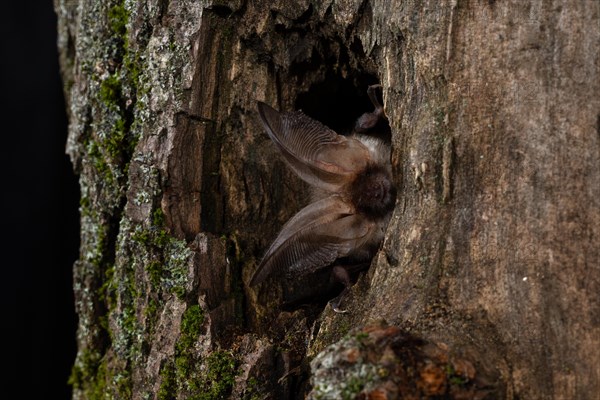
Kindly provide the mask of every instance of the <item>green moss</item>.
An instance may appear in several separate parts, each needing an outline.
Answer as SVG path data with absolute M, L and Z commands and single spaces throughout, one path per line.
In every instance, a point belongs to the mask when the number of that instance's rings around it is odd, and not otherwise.
M 108 398 L 106 389 L 107 383 L 108 370 L 106 360 L 103 360 L 98 369 L 97 368 L 97 373 L 93 380 L 90 383 L 88 390 L 86 391 L 89 399 L 92 400 L 100 400 Z
M 139 84 L 144 68 L 142 59 L 139 53 L 131 49 L 129 45 L 127 25 L 130 17 L 129 12 L 125 6 L 124 0 L 120 3 L 115 5 L 110 8 L 108 12 L 109 22 L 109 26 L 119 46 L 117 53 L 122 56 L 121 65 L 123 76 L 127 83 L 133 89 L 133 93 L 142 90 Z M 149 38 L 143 37 L 137 37 L 136 40 L 143 48 Z M 138 98 L 143 93 L 138 93 Z
M 104 182 L 109 185 L 113 184 L 115 180 L 114 175 L 109 165 L 103 156 L 101 152 L 100 147 L 96 141 L 90 141 L 86 147 L 87 149 L 88 158 L 92 163 L 99 176 L 101 176 Z
M 142 71 L 143 69 L 142 60 L 139 54 L 135 53 L 128 49 L 123 59 L 123 68 L 128 79 L 132 87 L 136 92 L 138 98 L 145 94 L 150 89 L 140 84 L 142 80 Z
M 369 335 L 369 334 L 365 332 L 358 332 L 355 336 L 356 340 L 360 343 L 361 343 L 370 336 Z
M 145 246 L 150 245 L 151 243 L 152 232 L 150 230 L 146 229 L 145 229 L 141 226 L 136 226 L 134 230 L 131 234 L 131 238 L 132 240 L 141 244 Z
M 109 156 L 115 161 L 120 163 L 124 161 L 124 166 L 128 164 L 129 160 L 125 159 L 126 160 L 120 159 L 126 154 L 131 154 L 135 148 L 136 141 L 128 140 L 127 136 L 127 132 L 124 119 L 121 115 L 120 117 L 115 119 L 110 134 L 103 143 Z
M 130 155 L 133 151 L 137 143 L 137 139 L 132 137 L 126 124 L 126 110 L 124 104 L 123 87 L 124 83 L 122 82 L 118 70 L 100 83 L 98 94 L 99 99 L 104 106 L 108 111 L 106 117 L 110 124 L 109 133 L 95 144 L 103 149 L 99 154 L 104 154 L 105 160 L 104 162 L 118 166 L 125 174 L 128 164 Z
M 153 226 L 158 227 L 163 227 L 165 223 L 165 218 L 163 210 L 160 207 L 155 209 L 152 213 L 152 222 Z
M 132 240 L 133 240 L 147 247 L 153 247 L 158 250 L 163 250 L 169 243 L 171 239 L 167 232 L 163 229 L 157 229 L 153 227 L 149 229 L 146 229 L 141 226 L 137 226 L 131 236 Z
M 238 363 L 231 352 L 222 350 L 215 351 L 204 360 L 200 359 L 196 347 L 199 338 L 203 333 L 205 318 L 204 310 L 198 304 L 187 307 L 182 316 L 180 334 L 175 347 L 174 364 L 166 364 L 161 371 L 162 382 L 158 395 L 159 399 L 170 399 L 177 398 L 184 394 L 185 398 L 199 400 L 225 399 L 231 392 L 237 373 Z M 202 364 L 206 368 L 201 368 Z
M 196 304 L 191 306 L 187 308 L 182 317 L 181 328 L 181 335 L 184 340 L 184 346 L 189 347 L 198 335 L 204 323 L 205 319 L 204 312 L 200 306 Z
M 173 400 L 176 398 L 177 388 L 175 372 L 175 369 L 172 363 L 169 362 L 162 366 L 160 373 L 162 379 L 161 384 L 157 393 L 157 400 Z
M 124 186 L 130 159 L 138 140 L 130 128 L 133 118 L 133 107 L 136 102 L 136 94 L 140 67 L 131 60 L 139 60 L 138 56 L 132 55 L 128 47 L 127 34 L 127 24 L 129 15 L 124 2 L 120 1 L 108 9 L 108 23 L 111 35 L 106 39 L 114 50 L 105 55 L 112 65 L 116 65 L 115 70 L 109 70 L 110 74 L 105 76 L 106 72 L 93 78 L 99 82 L 97 94 L 101 114 L 99 118 L 102 123 L 98 125 L 98 134 L 93 138 L 87 136 L 85 144 L 94 166 L 103 179 L 116 190 L 115 196 L 123 196 L 122 187 Z
M 91 205 L 89 197 L 82 195 L 80 199 L 80 207 L 82 214 L 86 214 L 89 212 L 90 206 Z
M 164 253 L 165 259 L 164 269 L 165 273 L 162 279 L 162 286 L 168 291 L 178 296 L 178 298 L 184 300 L 187 291 L 186 287 L 188 283 L 188 274 L 190 259 L 192 256 L 192 252 L 185 241 L 179 240 L 169 237 L 165 233 L 166 241 Z
M 206 361 L 207 369 L 203 386 L 203 392 L 196 396 L 192 396 L 192 399 L 201 400 L 208 400 L 227 399 L 235 382 L 235 378 L 237 374 L 237 363 L 231 352 L 227 351 L 216 351 L 209 356 Z
M 79 354 L 75 363 L 72 368 L 68 383 L 77 389 L 81 389 L 83 384 L 92 380 L 96 375 L 100 362 L 101 357 L 97 353 L 85 350 Z
M 113 303 L 114 297 L 114 290 L 112 290 L 111 285 L 112 284 L 115 271 L 115 266 L 112 264 L 106 268 L 104 272 L 105 277 L 104 278 L 103 283 L 99 290 L 99 299 L 105 302 L 109 306 Z
M 167 231 L 163 228 L 164 222 L 164 218 L 162 210 L 158 209 L 152 212 L 151 221 L 152 224 L 148 229 L 138 224 L 130 235 L 131 239 L 145 251 L 149 253 L 143 261 L 150 282 L 154 287 L 176 295 L 180 299 L 184 300 L 187 292 L 189 261 L 192 254 L 185 241 L 179 240 L 170 236 Z
M 130 338 L 134 336 L 134 334 L 138 328 L 138 322 L 133 307 L 127 307 L 122 313 L 119 317 L 119 324 L 122 331 L 126 337 Z M 129 345 L 126 349 L 133 350 Z
M 124 2 L 113 6 L 108 10 L 109 24 L 110 29 L 117 35 L 122 37 L 126 34 L 127 30 L 126 26 L 129 18 L 129 14 L 125 6 Z
M 460 386 L 464 385 L 468 382 L 467 381 L 465 378 L 458 376 L 453 376 L 449 378 L 449 383 L 453 385 Z
M 178 286 L 174 286 L 176 287 L 172 287 L 171 292 L 172 293 L 180 300 L 185 300 L 186 289 L 184 287 Z
M 161 278 L 163 271 L 162 264 L 156 261 L 152 261 L 145 265 L 145 269 L 150 279 L 150 283 L 155 287 L 159 287 Z
M 356 395 L 358 395 L 363 389 L 367 383 L 363 377 L 357 376 L 351 376 L 348 380 L 345 387 L 342 391 L 342 398 L 345 400 L 350 400 L 355 399 Z
M 113 380 L 116 387 L 117 392 L 120 397 L 118 398 L 128 399 L 132 399 L 132 383 L 130 373 L 126 370 L 121 370 L 118 374 L 114 375 L 114 379 Z
M 187 353 L 182 353 L 182 354 L 175 356 L 175 372 L 176 378 L 178 382 L 187 382 L 189 377 L 191 376 L 193 372 L 196 368 L 197 361 L 194 357 Z M 194 390 L 195 381 L 193 379 L 189 385 Z
M 153 239 L 153 243 L 156 247 L 161 248 L 162 248 L 166 247 L 169 243 L 171 239 L 171 238 L 168 234 L 164 229 L 159 229 L 161 230 L 156 230 Z
M 246 390 L 243 397 L 244 400 L 259 400 L 265 397 L 266 393 L 262 393 L 260 382 L 254 377 L 250 377 L 246 383 Z
M 100 83 L 99 92 L 98 92 L 100 100 L 106 105 L 110 107 L 118 105 L 116 104 L 120 101 L 121 95 L 121 82 L 118 75 L 114 73 Z
M 106 387 L 107 367 L 106 362 L 98 353 L 92 352 L 86 350 L 79 354 L 77 359 L 73 367 L 68 381 L 75 389 L 85 391 L 87 398 L 93 400 L 105 399 Z
M 145 314 L 148 319 L 149 317 L 149 321 L 147 323 L 149 325 L 150 321 L 154 321 L 156 319 L 154 318 L 159 310 L 159 303 L 156 299 L 150 298 L 145 309 Z
M 182 316 L 180 336 L 175 348 L 176 352 L 175 359 L 175 369 L 178 381 L 185 381 L 195 369 L 197 362 L 193 348 L 198 339 L 205 318 L 204 313 L 199 305 L 192 305 L 186 309 Z
M 462 386 L 468 383 L 468 379 L 465 377 L 458 375 L 455 370 L 451 364 L 447 364 L 444 369 L 445 372 L 447 376 L 448 380 L 449 383 L 456 386 Z

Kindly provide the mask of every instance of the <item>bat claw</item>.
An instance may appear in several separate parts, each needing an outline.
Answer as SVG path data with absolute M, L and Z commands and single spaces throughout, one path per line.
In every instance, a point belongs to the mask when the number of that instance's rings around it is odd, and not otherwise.
M 334 304 L 332 303 L 330 304 L 334 312 L 342 314 L 349 312 L 347 311 L 349 310 L 341 309 L 337 306 L 340 304 Z
M 348 310 L 342 309 L 340 308 L 340 304 L 343 297 L 343 296 L 347 290 L 346 288 L 341 294 L 329 302 L 334 312 L 338 313 L 343 314 L 348 312 Z

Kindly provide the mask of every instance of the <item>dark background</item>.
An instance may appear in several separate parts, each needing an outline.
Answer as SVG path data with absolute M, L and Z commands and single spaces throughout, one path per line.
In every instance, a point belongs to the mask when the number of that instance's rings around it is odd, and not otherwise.
M 3 393 L 15 393 L 15 399 L 70 399 L 71 391 L 67 382 L 75 356 L 76 317 L 74 311 L 72 284 L 72 266 L 78 255 L 78 183 L 65 149 L 67 133 L 67 120 L 58 63 L 56 43 L 56 18 L 51 0 L 4 2 L 0 32 L 0 104 L 2 180 L 2 218 L 5 222 L 2 230 L 1 315 L 3 371 Z

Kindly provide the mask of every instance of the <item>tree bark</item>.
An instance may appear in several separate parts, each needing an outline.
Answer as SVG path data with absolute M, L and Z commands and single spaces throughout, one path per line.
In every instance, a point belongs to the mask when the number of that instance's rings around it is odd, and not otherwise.
M 74 268 L 78 353 L 71 378 L 74 399 L 295 398 L 401 398 L 437 396 L 460 398 L 589 399 L 600 391 L 600 308 L 600 3 L 592 0 L 559 2 L 481 1 L 408 2 L 371 0 L 289 1 L 100 1 L 54 0 L 59 22 L 59 48 L 70 122 L 67 151 L 78 174 L 81 191 L 81 250 Z M 285 221 L 307 202 L 307 188 L 286 168 L 256 118 L 256 100 L 283 110 L 299 109 L 343 134 L 363 112 L 373 111 L 365 89 L 376 82 L 383 86 L 384 107 L 392 133 L 392 162 L 399 196 L 381 251 L 345 300 L 348 314 L 338 314 L 318 303 L 282 310 L 280 285 L 247 286 L 258 260 Z

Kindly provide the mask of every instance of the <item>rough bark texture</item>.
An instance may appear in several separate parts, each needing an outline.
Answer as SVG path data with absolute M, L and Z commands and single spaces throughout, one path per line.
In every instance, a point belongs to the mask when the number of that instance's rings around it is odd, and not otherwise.
M 81 182 L 81 255 L 74 267 L 76 306 L 79 317 L 78 354 L 72 376 L 74 399 L 295 398 L 399 398 L 438 396 L 465 398 L 589 399 L 600 392 L 600 94 L 600 4 L 596 1 L 467 1 L 419 2 L 371 0 L 285 1 L 54 0 L 59 20 L 59 45 L 70 118 L 68 151 Z M 280 286 L 247 287 L 258 259 L 286 220 L 306 202 L 306 188 L 284 165 L 256 119 L 257 99 L 283 110 L 300 109 L 342 133 L 362 113 L 371 110 L 365 87 L 376 82 L 382 83 L 385 108 L 392 132 L 392 160 L 399 197 L 382 249 L 345 301 L 348 314 L 337 314 L 317 303 L 282 311 Z

